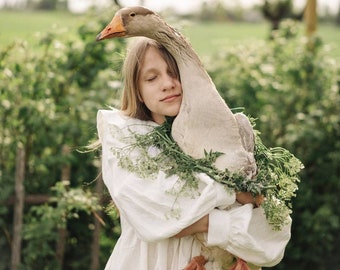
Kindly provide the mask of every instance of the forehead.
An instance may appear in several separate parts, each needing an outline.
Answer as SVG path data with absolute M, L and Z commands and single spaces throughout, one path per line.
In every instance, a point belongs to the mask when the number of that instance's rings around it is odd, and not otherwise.
M 151 46 L 150 46 L 146 49 L 145 54 L 142 63 L 142 68 L 144 68 L 148 66 L 152 66 L 161 62 L 165 63 L 164 57 L 162 55 L 159 49 L 155 47 Z

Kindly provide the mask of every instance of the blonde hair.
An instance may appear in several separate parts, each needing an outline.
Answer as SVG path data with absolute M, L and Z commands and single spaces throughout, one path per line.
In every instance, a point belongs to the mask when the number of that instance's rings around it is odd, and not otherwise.
M 148 48 L 153 47 L 157 48 L 159 51 L 161 56 L 167 64 L 171 73 L 176 75 L 174 76 L 180 80 L 180 76 L 177 64 L 175 60 L 171 54 L 166 50 L 164 46 L 154 40 L 148 38 L 139 38 L 130 46 L 126 57 L 124 63 L 122 72 L 124 85 L 123 90 L 121 104 L 121 110 L 127 115 L 131 117 L 137 118 L 141 120 L 152 120 L 151 113 L 150 111 L 142 101 L 138 87 L 138 83 L 141 70 L 146 52 Z

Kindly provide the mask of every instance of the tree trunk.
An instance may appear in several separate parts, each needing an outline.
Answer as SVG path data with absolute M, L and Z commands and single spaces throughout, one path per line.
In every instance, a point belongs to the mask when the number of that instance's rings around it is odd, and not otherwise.
M 24 183 L 23 185 L 25 174 L 25 151 L 22 145 L 18 145 L 17 149 L 16 158 L 16 162 L 15 185 L 15 202 L 14 207 L 13 230 L 13 236 L 12 247 L 11 254 L 12 252 L 11 261 L 11 270 L 18 270 L 21 262 L 21 248 L 22 234 L 23 218 L 24 198 L 25 194 L 24 187 Z
M 98 217 L 94 216 L 94 227 L 92 243 L 91 248 L 91 265 L 90 270 L 99 270 L 100 268 L 99 256 L 100 252 L 100 239 L 101 225 L 100 221 L 102 214 L 99 212 L 95 214 L 99 216 Z M 97 178 L 95 189 L 96 194 L 100 199 L 100 203 L 102 200 L 103 188 L 104 186 L 103 181 L 101 175 Z
M 65 228 L 59 228 L 58 231 L 59 238 L 56 244 L 56 258 L 60 267 L 60 269 L 63 269 L 63 265 L 65 249 L 65 245 L 67 236 L 67 229 Z
M 64 259 L 65 247 L 66 240 L 67 236 L 67 226 L 64 227 L 58 229 L 59 238 L 56 244 L 56 257 L 59 264 L 62 269 Z M 70 180 L 71 172 L 71 168 L 70 166 L 67 162 L 62 168 L 61 176 L 61 180 L 64 181 L 68 181 Z M 62 155 L 66 157 L 70 152 L 71 151 L 69 146 L 65 145 L 64 145 L 62 149 Z
M 317 4 L 317 0 L 307 0 L 307 2 L 304 14 L 304 19 L 306 26 L 306 32 L 307 36 L 311 36 L 316 30 L 317 26 L 317 13 L 316 8 Z
M 122 6 L 119 1 L 120 0 L 113 0 L 114 4 L 118 6 L 118 8 L 121 8 Z

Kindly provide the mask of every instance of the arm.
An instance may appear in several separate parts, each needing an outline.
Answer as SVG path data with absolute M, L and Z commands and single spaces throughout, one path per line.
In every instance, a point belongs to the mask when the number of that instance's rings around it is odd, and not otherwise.
M 254 209 L 250 203 L 245 205 L 228 211 L 215 209 L 209 215 L 205 216 L 190 226 L 189 226 L 176 235 L 177 238 L 197 233 L 203 232 L 207 232 L 207 246 L 217 246 L 228 251 L 232 254 L 242 259 L 255 265 L 271 267 L 279 263 L 283 257 L 285 248 L 290 238 L 290 229 L 291 223 L 283 227 L 281 231 L 273 231 L 267 222 L 262 208 Z
M 192 235 L 196 233 L 199 233 L 208 232 L 209 222 L 209 215 L 206 215 L 191 225 L 187 227 L 181 231 L 177 234 L 174 236 L 177 238 L 186 237 L 184 236 Z
M 291 219 L 288 220 L 288 224 L 279 231 L 274 231 L 268 223 L 263 210 L 261 207 L 253 209 L 253 205 L 248 204 L 225 211 L 216 209 L 211 212 L 209 216 L 209 225 L 207 237 L 207 246 L 217 246 L 226 250 L 232 254 L 252 264 L 266 267 L 270 267 L 279 263 L 283 256 L 285 248 L 290 238 Z
M 235 202 L 235 192 L 228 190 L 204 174 L 199 174 L 198 189 L 194 188 L 190 190 L 190 194 L 184 194 L 180 195 L 169 192 L 174 189 L 181 190 L 182 183 L 177 176 L 167 177 L 164 172 L 160 172 L 152 179 L 141 179 L 136 175 L 128 171 L 124 170 L 118 165 L 118 161 L 112 153 L 112 147 L 121 146 L 121 141 L 117 141 L 112 134 L 111 126 L 115 125 L 123 132 L 127 126 L 132 127 L 141 128 L 145 126 L 145 122 L 134 119 L 132 123 L 126 123 L 127 120 L 105 112 L 99 112 L 97 120 L 99 136 L 102 144 L 102 165 L 103 179 L 115 203 L 120 211 L 121 217 L 133 227 L 140 238 L 145 241 L 157 241 L 174 236 L 187 227 L 195 223 L 215 208 L 221 206 L 225 207 Z
M 200 219 L 191 225 L 190 225 L 174 236 L 177 238 L 179 238 L 198 233 L 208 232 L 209 222 L 209 215 L 206 215 Z M 258 196 L 254 198 L 252 194 L 248 192 L 237 192 L 236 195 L 236 199 L 239 203 L 244 204 L 253 203 L 257 206 L 258 206 L 263 202 L 256 198 L 263 198 L 262 196 L 258 197 Z

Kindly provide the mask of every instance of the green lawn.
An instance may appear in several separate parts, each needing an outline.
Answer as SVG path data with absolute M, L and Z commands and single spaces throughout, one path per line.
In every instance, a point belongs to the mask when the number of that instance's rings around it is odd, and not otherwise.
M 90 16 L 82 15 L 77 15 L 64 12 L 30 12 L 0 11 L 0 48 L 8 44 L 17 39 L 24 39 L 31 43 L 35 42 L 37 33 L 42 33 L 49 30 L 57 31 L 62 30 L 66 31 L 68 36 L 74 34 L 79 26 L 91 19 L 96 21 L 99 16 L 109 21 L 114 11 L 107 10 L 104 13 Z M 269 24 L 264 22 L 262 23 L 235 23 L 231 22 L 221 23 L 199 23 L 191 22 L 187 25 L 183 25 L 182 32 L 188 37 L 194 48 L 200 56 L 208 55 L 221 48 L 235 44 L 245 42 L 250 42 L 261 39 L 266 39 L 269 31 Z M 340 28 L 333 25 L 319 25 L 318 34 L 323 38 L 324 42 L 331 45 L 330 54 L 340 60 Z
M 15 40 L 19 39 L 23 39 L 31 42 L 35 40 L 35 35 L 39 32 L 43 32 L 53 28 L 58 29 L 64 28 L 68 27 L 68 28 L 76 30 L 76 28 L 79 24 L 79 20 L 81 17 L 67 13 L 61 12 L 27 12 L 5 11 L 0 11 L 0 42 L 1 46 L 8 44 Z
M 217 50 L 221 48 L 239 43 L 246 42 L 250 42 L 261 39 L 262 40 L 266 38 L 268 34 L 269 25 L 265 23 L 252 24 L 248 23 L 239 23 L 227 22 L 225 23 L 197 23 L 183 29 L 183 33 L 188 37 L 194 48 L 199 54 L 208 55 L 214 50 Z
M 259 23 L 239 23 L 228 22 L 224 23 L 201 23 L 193 24 L 183 29 L 183 33 L 188 37 L 194 48 L 200 55 L 209 55 L 215 50 L 217 50 L 226 46 L 230 46 L 241 43 L 249 43 L 258 40 L 267 39 L 270 28 L 269 24 L 265 22 Z M 329 54 L 334 57 L 340 60 L 340 36 L 340 27 L 335 25 L 327 24 L 322 24 L 318 26 L 318 34 L 322 39 L 325 44 L 329 44 Z M 301 22 L 299 26 L 302 34 L 304 30 L 304 26 Z

